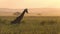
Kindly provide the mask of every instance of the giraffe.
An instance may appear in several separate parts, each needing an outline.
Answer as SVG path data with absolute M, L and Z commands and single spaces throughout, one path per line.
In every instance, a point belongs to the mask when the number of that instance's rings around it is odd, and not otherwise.
M 23 18 L 25 13 L 28 13 L 28 9 L 24 9 L 24 10 L 21 15 L 17 17 L 14 21 L 11 22 L 11 24 L 17 24 L 21 23 L 21 21 Z

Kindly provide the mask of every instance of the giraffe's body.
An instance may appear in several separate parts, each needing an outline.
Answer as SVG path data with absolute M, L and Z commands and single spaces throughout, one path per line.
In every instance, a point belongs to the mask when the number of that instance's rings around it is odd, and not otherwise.
M 13 24 L 20 23 L 23 18 L 23 17 L 26 11 L 27 14 L 28 12 L 26 8 L 20 16 L 19 16 L 13 21 L 10 23 Z

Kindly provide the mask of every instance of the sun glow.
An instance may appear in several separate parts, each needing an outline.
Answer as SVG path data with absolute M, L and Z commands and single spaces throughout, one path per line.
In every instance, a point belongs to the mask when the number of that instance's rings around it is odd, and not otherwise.
M 19 8 L 60 8 L 60 0 L 0 0 L 0 8 L 16 8 L 14 9 Z

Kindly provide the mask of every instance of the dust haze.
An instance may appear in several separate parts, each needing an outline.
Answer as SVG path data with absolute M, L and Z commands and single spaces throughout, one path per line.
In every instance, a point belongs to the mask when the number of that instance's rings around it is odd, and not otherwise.
M 60 8 L 30 8 L 28 9 L 29 13 L 30 14 L 26 14 L 26 16 L 60 16 Z M 13 14 L 17 12 L 22 13 L 24 9 L 12 9 L 4 8 L 0 8 L 0 16 L 13 16 Z

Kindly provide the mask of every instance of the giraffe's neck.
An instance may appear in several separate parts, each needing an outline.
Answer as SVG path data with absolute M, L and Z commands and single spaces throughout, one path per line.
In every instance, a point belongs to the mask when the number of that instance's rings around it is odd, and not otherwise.
M 18 17 L 23 17 L 25 13 L 25 10 L 24 12 Z
M 15 21 L 21 21 L 22 20 L 25 13 L 25 10 L 21 15 L 16 18 Z
M 19 16 L 13 21 L 10 23 L 20 23 L 23 18 L 26 11 L 25 9 L 22 14 Z

